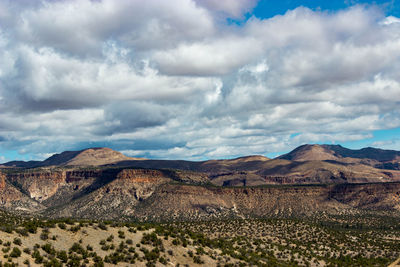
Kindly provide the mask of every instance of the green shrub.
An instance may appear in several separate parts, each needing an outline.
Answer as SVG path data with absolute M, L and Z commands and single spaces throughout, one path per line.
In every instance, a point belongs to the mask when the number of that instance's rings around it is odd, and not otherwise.
M 167 261 L 164 257 L 160 257 L 159 260 L 159 262 L 165 265 L 167 265 L 168 262 Z
M 123 231 L 119 230 L 118 233 L 119 238 L 124 239 L 125 239 L 125 233 Z
M 56 254 L 56 250 L 53 248 L 51 244 L 47 243 L 41 246 L 41 248 L 47 253 L 51 255 L 55 255 Z
M 40 239 L 43 240 L 48 240 L 49 236 L 48 237 L 48 233 L 42 232 L 40 235 Z
M 98 224 L 98 227 L 102 230 L 107 230 L 108 229 L 106 225 L 102 222 Z
M 16 258 L 20 257 L 21 255 L 21 250 L 19 248 L 15 247 L 14 247 L 10 254 L 11 257 Z
M 22 236 L 29 236 L 29 233 L 27 229 L 23 228 L 20 228 L 16 229 L 16 232 Z
M 21 239 L 19 238 L 14 238 L 13 243 L 16 245 L 20 246 L 22 243 Z
M 87 253 L 85 249 L 83 248 L 81 244 L 75 242 L 69 250 L 71 252 L 76 252 L 77 254 L 86 255 Z
M 59 262 L 56 258 L 52 258 L 51 260 L 43 264 L 43 266 L 48 267 L 61 267 L 62 265 L 63 264 Z
M 64 263 L 66 263 L 68 260 L 68 256 L 66 251 L 58 251 L 57 254 L 57 258 L 59 259 Z
M 204 262 L 201 258 L 201 257 L 197 255 L 193 257 L 193 259 L 194 263 L 199 264 L 204 264 Z

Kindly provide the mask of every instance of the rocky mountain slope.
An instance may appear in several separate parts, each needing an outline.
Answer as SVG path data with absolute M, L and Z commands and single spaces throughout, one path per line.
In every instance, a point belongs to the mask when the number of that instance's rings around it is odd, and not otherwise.
M 392 169 L 399 170 L 400 168 L 399 161 L 400 163 L 400 151 L 390 150 L 384 150 L 382 149 L 369 147 L 356 150 L 346 148 L 339 145 L 303 145 L 290 152 L 277 158 L 296 161 L 327 160 L 348 163 L 359 163 L 383 169 Z
M 30 161 L 26 162 L 22 161 L 14 161 L 8 162 L 3 164 L 4 167 L 15 167 L 30 168 L 52 166 L 98 166 L 102 165 L 115 163 L 128 160 L 143 160 L 140 158 L 134 158 L 126 156 L 119 152 L 113 150 L 109 148 L 90 148 L 79 151 L 66 151 L 59 154 L 55 154 L 47 159 L 43 161 Z
M 384 211 L 400 213 L 400 171 L 395 168 L 384 168 L 389 161 L 393 166 L 398 160 L 397 152 L 381 150 L 374 154 L 370 149 L 353 151 L 338 146 L 318 145 L 306 145 L 276 159 L 271 159 L 261 156 L 251 156 L 226 160 L 212 160 L 199 162 L 164 160 L 150 160 L 130 158 L 110 149 L 100 148 L 57 154 L 41 162 L 34 162 L 36 167 L 26 168 L 26 164 L 5 163 L 0 170 L 0 206 L 9 210 L 24 212 L 38 212 L 44 215 L 53 217 L 116 218 L 132 218 L 144 220 L 170 219 L 174 218 L 187 219 L 202 219 L 214 217 L 282 216 L 307 215 L 320 212 L 337 213 L 358 213 L 364 210 Z

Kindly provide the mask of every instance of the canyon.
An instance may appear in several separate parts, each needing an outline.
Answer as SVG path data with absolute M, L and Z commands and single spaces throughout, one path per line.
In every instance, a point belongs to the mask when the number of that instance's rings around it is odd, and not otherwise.
M 43 161 L 22 162 L 14 161 L 0 165 L 0 207 L 8 211 L 51 217 L 63 217 L 154 221 L 163 220 L 204 220 L 216 218 L 285 217 L 310 216 L 317 214 L 355 215 L 366 213 L 400 215 L 400 171 L 398 167 L 400 152 L 368 148 L 359 150 L 350 150 L 340 146 L 324 145 L 305 145 L 275 159 L 257 155 L 233 159 L 200 161 L 199 162 L 176 160 L 154 160 L 139 158 L 130 158 L 108 148 L 95 148 L 78 151 L 63 152 Z

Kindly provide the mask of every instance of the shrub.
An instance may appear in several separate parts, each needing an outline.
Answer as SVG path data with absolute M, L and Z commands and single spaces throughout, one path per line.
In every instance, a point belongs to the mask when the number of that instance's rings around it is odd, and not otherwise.
M 108 229 L 106 225 L 102 222 L 101 221 L 98 225 L 98 227 L 102 230 L 107 230 Z
M 24 228 L 19 228 L 15 230 L 17 231 L 16 232 L 21 235 L 24 236 L 28 236 L 29 234 L 28 230 Z
M 40 239 L 42 240 L 46 240 L 50 237 L 48 237 L 48 233 L 42 232 L 40 235 Z
M 63 264 L 59 262 L 56 258 L 52 258 L 49 262 L 44 263 L 44 266 L 47 267 L 61 267 L 62 265 Z
M 167 265 L 167 261 L 164 257 L 160 257 L 159 260 L 159 262 L 165 265 Z
M 11 257 L 16 258 L 20 257 L 21 255 L 21 250 L 19 248 L 15 247 L 14 247 L 10 254 Z
M 35 263 L 38 264 L 39 264 L 43 262 L 43 258 L 40 254 L 38 250 L 35 250 L 32 255 L 32 257 L 35 259 Z
M 20 246 L 22 243 L 21 239 L 19 238 L 14 238 L 13 243 L 16 245 Z
M 46 244 L 41 246 L 42 249 L 47 253 L 51 255 L 55 255 L 56 253 L 55 249 L 53 248 L 51 244 L 47 243 Z
M 71 226 L 70 231 L 74 232 L 74 233 L 78 232 L 81 228 L 78 224 L 77 226 Z
M 125 233 L 123 231 L 119 230 L 118 233 L 119 238 L 124 239 L 125 239 Z
M 204 264 L 204 262 L 201 258 L 200 256 L 194 256 L 193 259 L 194 263 L 199 264 Z
M 68 250 L 71 252 L 76 252 L 78 254 L 85 255 L 87 254 L 85 249 L 83 248 L 81 244 L 77 243 L 74 243 L 70 249 Z
M 68 256 L 66 251 L 60 251 L 58 252 L 57 253 L 57 258 L 59 259 L 64 263 L 66 263 L 68 260 Z

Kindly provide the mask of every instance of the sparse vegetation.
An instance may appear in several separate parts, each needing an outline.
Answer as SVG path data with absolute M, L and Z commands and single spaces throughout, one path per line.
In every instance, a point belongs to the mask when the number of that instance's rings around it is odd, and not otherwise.
M 151 224 L 147 223 L 75 221 L 38 219 L 16 216 L 0 211 L 0 242 L 2 266 L 35 264 L 45 266 L 102 266 L 106 263 L 111 264 L 134 264 L 141 262 L 147 266 L 164 265 L 173 262 L 181 266 L 197 264 L 202 265 L 239 266 L 386 266 L 400 256 L 400 222 L 397 217 L 371 214 L 366 213 L 357 215 L 337 215 L 297 218 L 275 218 L 231 220 L 215 220 L 199 222 L 183 222 Z M 23 238 L 16 229 L 26 229 L 29 235 Z M 43 238 L 43 236 L 63 236 L 59 238 Z M 79 227 L 78 231 L 69 230 Z

